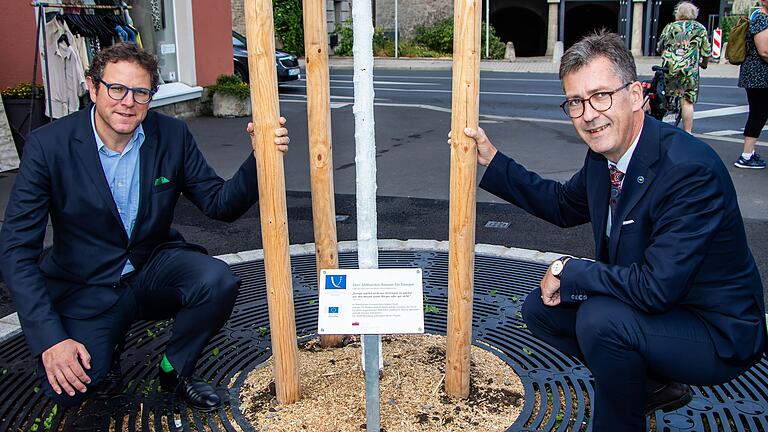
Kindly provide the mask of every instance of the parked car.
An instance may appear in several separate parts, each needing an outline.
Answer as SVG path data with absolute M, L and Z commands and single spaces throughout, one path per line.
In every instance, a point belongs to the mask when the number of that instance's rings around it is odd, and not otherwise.
M 238 76 L 245 82 L 249 82 L 249 76 L 246 37 L 234 31 L 232 33 L 232 39 L 234 59 L 234 74 Z M 297 57 L 289 53 L 277 50 L 275 52 L 277 75 L 279 83 L 289 81 L 300 79 L 300 69 Z

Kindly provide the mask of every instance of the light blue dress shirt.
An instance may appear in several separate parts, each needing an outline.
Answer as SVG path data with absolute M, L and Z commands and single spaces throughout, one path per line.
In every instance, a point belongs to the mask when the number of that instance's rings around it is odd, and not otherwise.
M 92 126 L 100 160 L 104 173 L 127 235 L 130 239 L 136 220 L 139 206 L 140 193 L 140 162 L 139 151 L 145 139 L 145 134 L 140 123 L 133 136 L 121 154 L 107 148 L 100 138 L 95 127 L 95 106 L 91 111 Z M 124 275 L 134 270 L 132 263 L 128 260 L 121 274 Z

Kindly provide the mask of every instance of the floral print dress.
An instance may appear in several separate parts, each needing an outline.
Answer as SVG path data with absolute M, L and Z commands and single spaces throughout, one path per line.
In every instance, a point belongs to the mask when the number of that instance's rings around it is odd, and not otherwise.
M 663 30 L 657 45 L 657 51 L 662 55 L 662 65 L 670 68 L 667 77 L 667 87 L 669 91 L 676 93 L 692 103 L 697 102 L 700 76 L 699 71 L 699 62 L 702 57 L 711 57 L 711 47 L 706 30 L 702 24 L 694 20 L 680 20 L 669 23 Z

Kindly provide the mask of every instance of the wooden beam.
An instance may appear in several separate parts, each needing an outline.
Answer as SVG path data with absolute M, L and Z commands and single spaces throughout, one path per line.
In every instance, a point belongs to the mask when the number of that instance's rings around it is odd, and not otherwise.
M 477 155 L 475 142 L 464 134 L 465 127 L 478 128 L 479 103 L 480 5 L 479 0 L 454 0 L 454 40 L 451 139 L 450 198 L 449 223 L 449 278 L 445 390 L 448 395 L 465 398 L 469 396 L 470 372 L 470 352 L 471 344 L 476 205 L 476 183 Z
M 300 397 L 296 333 L 288 234 L 286 196 L 283 157 L 274 144 L 274 130 L 279 127 L 279 106 L 275 60 L 274 27 L 271 0 L 245 0 L 245 11 L 248 46 L 248 57 L 254 129 L 253 145 L 257 166 L 260 211 L 272 347 L 274 363 L 274 375 L 277 399 L 280 403 L 287 404 L 298 401 Z
M 333 176 L 329 65 L 328 56 L 328 41 L 325 0 L 304 0 L 303 5 L 306 67 L 309 150 L 314 239 L 315 239 L 318 288 L 320 284 L 320 271 L 324 269 L 338 269 L 337 236 L 335 214 L 335 204 Z M 323 335 L 319 338 L 322 347 L 340 347 L 342 339 L 341 335 Z

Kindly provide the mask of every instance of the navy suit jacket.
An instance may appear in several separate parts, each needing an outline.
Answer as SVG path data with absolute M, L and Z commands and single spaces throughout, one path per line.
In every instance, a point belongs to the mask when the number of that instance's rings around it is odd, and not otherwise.
M 592 221 L 597 260 L 570 260 L 561 277 L 561 302 L 578 302 L 599 294 L 614 297 L 645 313 L 658 314 L 677 306 L 689 309 L 702 319 L 708 329 L 720 357 L 734 363 L 750 363 L 761 355 L 765 344 L 764 308 L 762 283 L 747 241 L 734 187 L 728 172 L 718 155 L 706 144 L 679 129 L 646 116 L 641 135 L 625 175 L 609 240 L 605 237 L 610 189 L 609 173 L 605 157 L 590 150 L 581 169 L 565 184 L 542 178 L 499 152 L 491 162 L 480 184 L 482 188 L 520 207 L 533 215 L 562 227 L 569 227 Z
M 90 109 L 85 109 L 32 132 L 27 139 L 19 172 L 11 193 L 0 237 L 0 267 L 15 304 L 31 352 L 36 355 L 68 337 L 59 317 L 88 318 L 105 311 L 119 299 L 122 289 L 118 283 L 127 259 L 140 271 L 157 247 L 192 247 L 171 227 L 175 206 L 181 192 L 209 217 L 226 221 L 234 220 L 248 210 L 257 199 L 256 162 L 251 153 L 231 180 L 222 180 L 207 163 L 186 125 L 181 121 L 150 111 L 142 124 L 146 138 L 140 150 L 140 202 L 136 221 L 130 239 L 123 227 L 119 214 L 102 169 L 92 126 Z M 42 255 L 46 224 L 49 216 L 53 227 L 53 247 Z

